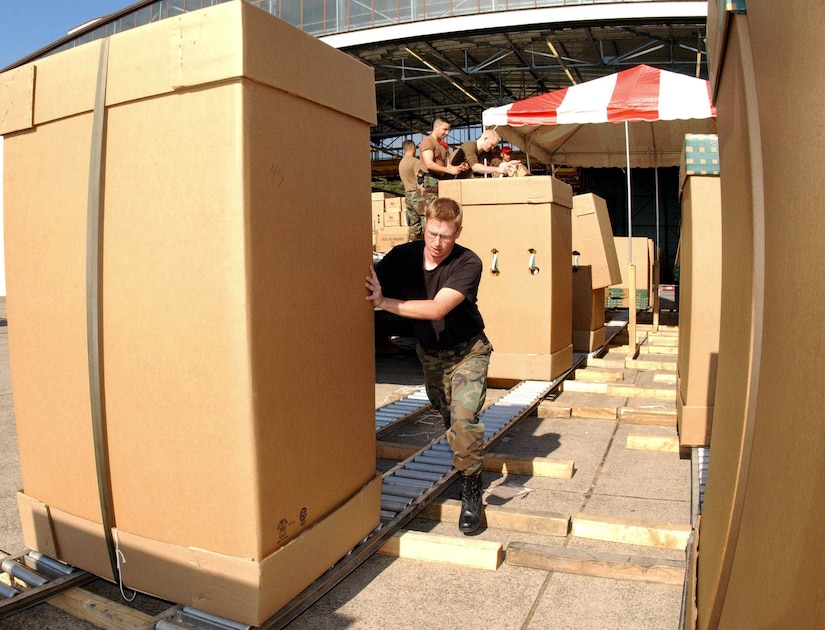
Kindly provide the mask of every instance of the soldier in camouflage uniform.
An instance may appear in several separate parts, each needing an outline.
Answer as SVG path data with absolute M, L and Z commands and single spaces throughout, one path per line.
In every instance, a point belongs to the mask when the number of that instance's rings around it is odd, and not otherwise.
M 453 199 L 437 198 L 427 207 L 423 241 L 415 241 L 394 247 L 371 271 L 365 282 L 373 305 L 394 314 L 412 319 L 429 399 L 443 417 L 449 442 L 454 452 L 454 465 L 462 472 L 462 509 L 458 528 L 467 534 L 481 527 L 482 509 L 482 463 L 484 427 L 478 417 L 486 396 L 488 367 L 492 348 L 484 333 L 484 323 L 477 307 L 477 295 L 482 273 L 482 262 L 474 252 L 455 243 L 461 232 L 462 215 L 460 206 Z
M 403 156 L 399 163 L 399 176 L 404 186 L 405 192 L 405 208 L 406 224 L 408 228 L 408 241 L 423 239 L 423 221 L 426 205 L 422 204 L 422 190 L 418 183 L 418 174 L 420 167 L 420 161 L 416 156 L 416 145 L 412 140 L 406 139 L 402 144 Z

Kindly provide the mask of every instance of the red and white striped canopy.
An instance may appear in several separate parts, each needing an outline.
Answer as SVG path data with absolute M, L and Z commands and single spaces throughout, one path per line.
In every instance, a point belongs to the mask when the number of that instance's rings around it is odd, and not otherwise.
M 678 164 L 678 156 L 685 133 L 715 133 L 715 111 L 712 103 L 708 81 L 643 65 L 580 84 L 484 111 L 482 117 L 484 127 L 495 127 L 504 139 L 550 163 L 578 166 L 626 166 L 623 124 L 621 130 L 608 128 L 584 130 L 579 126 L 600 123 L 631 122 L 633 166 L 657 166 Z M 656 123 L 655 127 L 639 122 Z

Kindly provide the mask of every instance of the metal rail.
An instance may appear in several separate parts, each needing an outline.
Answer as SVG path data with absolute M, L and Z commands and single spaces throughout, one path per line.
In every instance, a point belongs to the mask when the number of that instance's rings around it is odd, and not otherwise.
M 95 575 L 65 564 L 34 551 L 27 550 L 17 555 L 1 554 L 0 559 L 0 573 L 6 578 L 0 581 L 0 619 L 40 603 L 68 589 L 86 584 L 96 579 Z

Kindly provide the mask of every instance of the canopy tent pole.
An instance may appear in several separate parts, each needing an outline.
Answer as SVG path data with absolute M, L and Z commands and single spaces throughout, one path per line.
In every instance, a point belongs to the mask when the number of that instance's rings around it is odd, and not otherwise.
M 636 275 L 632 257 L 632 204 L 631 181 L 630 145 L 629 140 L 629 128 L 628 121 L 624 120 L 625 132 L 626 156 L 627 190 L 627 212 L 628 234 L 628 311 L 629 315 L 628 324 L 628 355 L 630 359 L 635 358 L 636 354 Z
M 653 320 L 652 331 L 657 333 L 659 325 L 659 306 L 658 289 L 660 269 L 660 260 L 661 250 L 659 245 L 660 233 L 660 195 L 659 182 L 658 159 L 654 168 L 655 181 L 655 204 L 656 226 L 656 234 L 654 256 L 654 271 L 651 286 L 650 304 L 653 310 Z

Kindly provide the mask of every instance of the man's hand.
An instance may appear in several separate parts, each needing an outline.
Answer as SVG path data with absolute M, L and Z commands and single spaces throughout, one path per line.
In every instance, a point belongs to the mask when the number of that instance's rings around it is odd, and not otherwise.
M 380 308 L 380 307 L 384 300 L 382 289 L 374 268 L 374 265 L 370 265 L 370 274 L 366 276 L 365 287 L 370 291 L 370 295 L 366 296 L 366 300 L 371 300 L 375 308 Z

